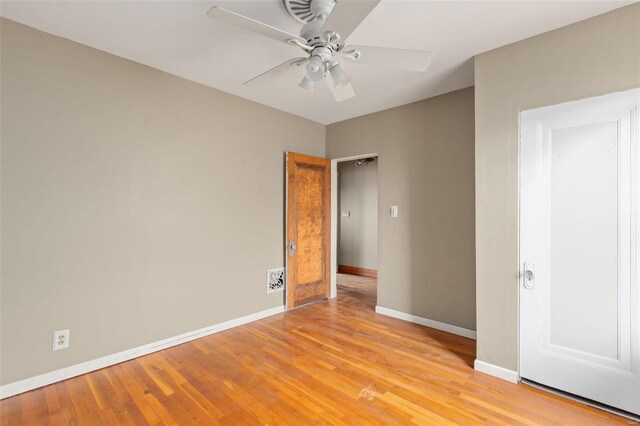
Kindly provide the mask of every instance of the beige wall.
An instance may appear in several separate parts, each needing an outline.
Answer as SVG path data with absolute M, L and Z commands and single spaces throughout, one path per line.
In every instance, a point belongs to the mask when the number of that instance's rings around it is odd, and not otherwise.
M 1 384 L 11 382 L 283 304 L 283 293 L 265 294 L 265 269 L 283 265 L 283 153 L 288 150 L 324 156 L 325 126 L 235 97 L 9 21 L 1 20 L 1 220 Z M 51 351 L 53 330 L 71 329 L 70 350 Z
M 365 166 L 355 166 L 352 161 L 338 163 L 339 183 L 339 211 L 350 211 L 350 216 L 346 217 L 340 216 L 339 223 L 339 233 L 338 264 L 376 270 L 377 268 L 377 236 L 378 214 L 378 197 L 377 176 L 378 172 L 377 161 L 373 161 Z
M 378 305 L 384 307 L 470 329 L 475 329 L 475 247 L 474 216 L 474 94 L 472 87 L 425 100 L 327 126 L 327 157 L 336 158 L 365 154 L 374 152 L 378 154 L 379 221 L 378 236 Z M 399 205 L 399 218 L 389 218 L 389 205 Z
M 512 370 L 517 370 L 518 253 L 518 123 L 520 111 L 627 89 L 640 86 L 640 4 L 635 4 L 572 25 L 479 55 L 475 61 L 476 97 L 476 211 L 478 359 Z

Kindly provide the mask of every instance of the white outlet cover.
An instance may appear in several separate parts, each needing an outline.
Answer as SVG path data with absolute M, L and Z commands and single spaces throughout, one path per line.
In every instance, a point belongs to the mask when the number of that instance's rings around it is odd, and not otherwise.
M 350 217 L 350 211 L 342 211 L 341 214 L 342 217 Z
M 70 330 L 68 329 L 64 330 L 54 331 L 53 336 L 53 351 L 69 348 Z

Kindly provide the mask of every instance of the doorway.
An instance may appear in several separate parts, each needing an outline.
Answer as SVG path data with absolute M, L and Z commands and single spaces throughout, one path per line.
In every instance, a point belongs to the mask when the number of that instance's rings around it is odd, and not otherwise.
M 331 188 L 335 188 L 332 217 L 336 227 L 332 235 L 332 246 L 335 257 L 332 267 L 335 286 L 332 290 L 332 297 L 347 297 L 351 300 L 357 300 L 371 310 L 375 310 L 377 298 L 378 226 L 378 156 L 373 154 L 333 160 L 333 169 L 336 177 Z
M 640 131 L 638 111 L 640 107 L 640 89 L 527 111 L 521 113 L 520 180 L 520 257 L 521 265 L 520 300 L 520 374 L 522 378 L 635 414 L 640 416 L 640 287 L 639 283 L 640 249 Z

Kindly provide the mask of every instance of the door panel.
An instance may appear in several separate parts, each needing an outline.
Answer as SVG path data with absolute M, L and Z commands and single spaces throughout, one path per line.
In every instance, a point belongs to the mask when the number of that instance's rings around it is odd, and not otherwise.
M 550 343 L 572 349 L 614 358 L 618 357 L 618 249 L 618 154 L 617 143 L 618 137 L 616 121 L 550 130 L 551 153 L 550 182 Z
M 330 291 L 330 177 L 331 160 L 294 153 L 287 153 L 287 288 L 287 307 L 290 308 L 329 297 Z
M 522 112 L 521 116 L 520 235 L 520 256 L 523 265 L 520 296 L 520 372 L 522 377 L 635 413 L 640 415 L 640 294 L 638 290 L 639 239 L 638 230 L 640 196 L 638 106 L 640 102 L 640 89 Z

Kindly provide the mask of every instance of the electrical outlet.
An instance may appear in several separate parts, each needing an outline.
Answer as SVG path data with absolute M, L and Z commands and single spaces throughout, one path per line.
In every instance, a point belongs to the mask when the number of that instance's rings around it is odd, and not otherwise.
M 70 329 L 65 329 L 67 330 L 62 330 L 54 331 L 53 336 L 53 351 L 69 348 L 69 343 Z

